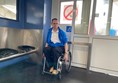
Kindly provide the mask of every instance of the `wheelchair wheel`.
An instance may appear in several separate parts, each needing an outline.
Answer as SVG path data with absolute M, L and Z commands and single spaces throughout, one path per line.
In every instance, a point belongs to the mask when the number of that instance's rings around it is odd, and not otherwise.
M 65 67 L 67 72 L 69 72 L 71 68 L 71 64 L 72 58 L 71 52 L 69 52 L 68 56 L 68 60 L 69 61 L 65 62 Z
M 61 58 L 62 60 L 61 55 L 58 59 L 57 65 L 57 69 L 59 73 L 61 73 L 62 67 L 62 62 Z
M 58 74 L 58 78 L 60 81 L 62 77 L 60 71 Z
M 42 74 L 44 74 L 44 72 L 49 71 L 49 66 L 46 60 L 46 57 L 44 57 L 42 61 L 42 66 L 43 70 Z

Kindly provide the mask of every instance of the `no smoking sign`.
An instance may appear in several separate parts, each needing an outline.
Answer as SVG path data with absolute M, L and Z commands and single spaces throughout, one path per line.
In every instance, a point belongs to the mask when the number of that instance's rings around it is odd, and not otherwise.
M 72 20 L 73 14 L 73 5 L 67 5 L 64 7 L 64 11 L 63 14 L 65 19 L 68 20 Z M 78 8 L 76 8 L 76 17 L 78 14 Z
M 60 18 L 60 24 L 72 24 L 73 15 L 73 11 L 77 10 L 76 11 L 75 15 L 76 13 L 75 17 L 76 16 L 75 22 L 76 24 L 80 24 L 81 23 L 81 19 L 82 7 L 82 1 L 77 1 L 77 5 L 75 10 L 73 10 L 73 2 L 71 1 L 69 2 L 62 2 L 61 5 Z

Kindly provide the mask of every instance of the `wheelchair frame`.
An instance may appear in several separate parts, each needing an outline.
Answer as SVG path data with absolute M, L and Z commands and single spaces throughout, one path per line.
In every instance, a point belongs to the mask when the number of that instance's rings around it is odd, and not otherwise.
M 57 74 L 59 79 L 61 79 L 62 65 L 65 64 L 66 72 L 69 72 L 71 68 L 71 64 L 72 58 L 71 52 L 68 52 L 68 61 L 66 63 L 63 59 L 63 55 L 64 55 L 63 53 L 62 56 L 59 57 L 57 62 L 57 66 L 58 74 Z M 46 57 L 44 55 L 43 60 L 43 70 L 42 74 L 47 73 L 47 74 L 51 74 L 51 75 L 53 74 L 48 71 L 50 69 L 46 70 L 47 67 L 45 67 L 49 65 L 48 64 L 46 60 Z

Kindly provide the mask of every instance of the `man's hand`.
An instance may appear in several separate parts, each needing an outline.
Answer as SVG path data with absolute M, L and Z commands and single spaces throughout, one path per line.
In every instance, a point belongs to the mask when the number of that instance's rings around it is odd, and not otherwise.
M 65 63 L 66 62 L 68 61 L 68 53 L 65 53 L 64 56 Z
M 45 47 L 48 47 L 48 44 L 46 43 Z
M 65 48 L 64 59 L 67 63 L 68 59 L 68 44 L 66 43 L 64 47 Z

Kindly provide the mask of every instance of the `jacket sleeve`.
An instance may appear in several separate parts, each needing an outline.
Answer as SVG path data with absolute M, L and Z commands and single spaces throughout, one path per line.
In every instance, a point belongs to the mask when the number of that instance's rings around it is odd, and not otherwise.
M 63 42 L 64 44 L 68 42 L 68 39 L 66 34 L 63 30 Z
M 47 41 L 46 41 L 49 45 L 50 39 L 50 28 L 48 31 L 47 37 Z

